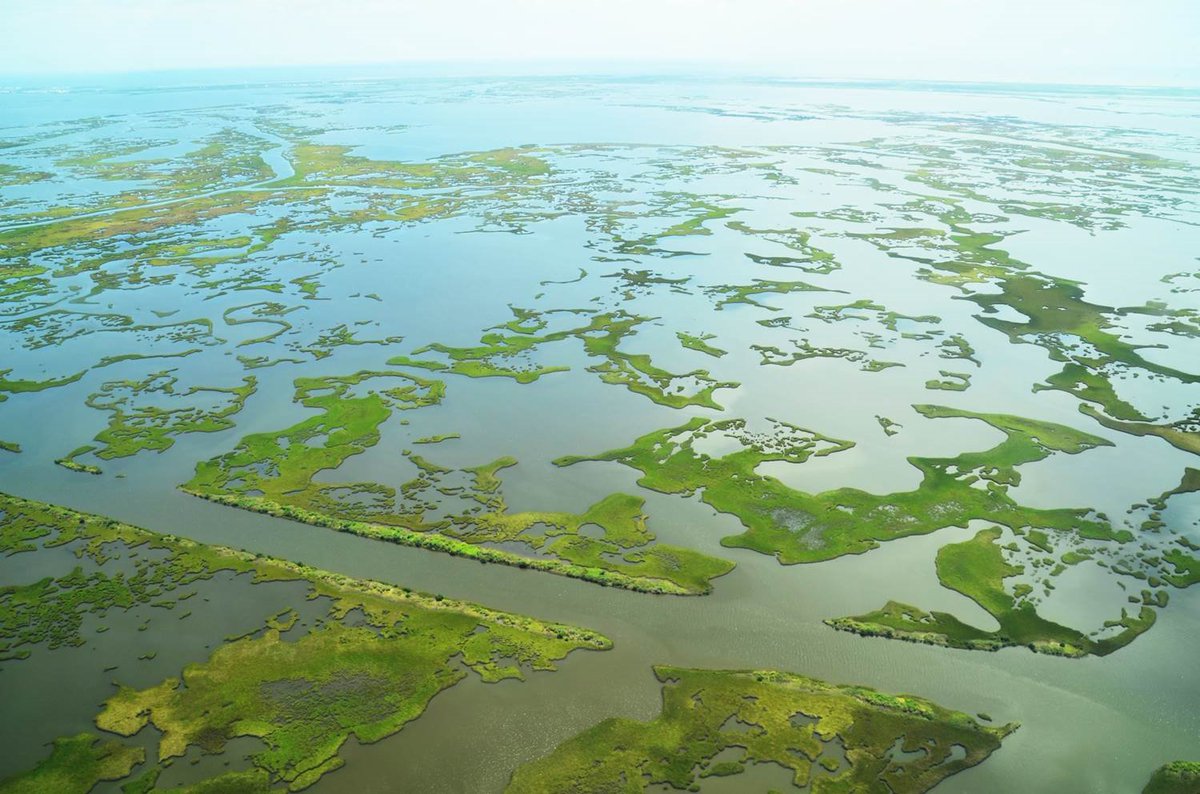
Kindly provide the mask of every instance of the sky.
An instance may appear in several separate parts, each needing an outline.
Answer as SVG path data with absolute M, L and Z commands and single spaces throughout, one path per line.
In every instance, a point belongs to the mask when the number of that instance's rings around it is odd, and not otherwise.
M 796 77 L 1200 86 L 1200 0 L 647 0 L 169 0 L 0 0 L 0 74 L 98 74 L 115 72 L 304 65 L 440 62 L 461 70 L 474 64 L 512 73 L 548 71 L 652 71 L 670 64 Z

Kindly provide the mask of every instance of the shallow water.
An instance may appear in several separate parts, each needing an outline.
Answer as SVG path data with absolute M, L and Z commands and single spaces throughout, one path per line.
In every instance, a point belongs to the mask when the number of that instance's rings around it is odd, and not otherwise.
M 143 324 L 213 319 L 212 338 L 182 341 L 98 330 L 46 347 L 37 331 L 0 327 L 1 365 L 13 379 L 59 377 L 92 367 L 79 382 L 35 393 L 13 394 L 0 407 L 0 440 L 21 443 L 20 455 L 0 452 L 0 489 L 168 532 L 594 629 L 614 639 L 612 652 L 572 654 L 557 671 L 489 685 L 472 678 L 436 697 L 420 718 L 376 745 L 346 744 L 346 767 L 321 779 L 314 792 L 498 791 L 514 769 L 607 716 L 651 718 L 660 706 L 652 665 L 776 669 L 926 696 L 947 707 L 1023 724 L 992 758 L 942 783 L 938 791 L 1138 791 L 1154 768 L 1200 748 L 1200 592 L 1175 590 L 1153 629 L 1110 657 L 1072 660 L 1036 655 L 1021 647 L 986 654 L 860 637 L 829 629 L 823 619 L 866 612 L 891 599 L 948 612 L 988 630 L 996 621 L 972 600 L 939 585 L 933 563 L 939 547 L 970 539 L 986 522 L 888 542 L 868 553 L 811 565 L 782 566 L 769 556 L 719 545 L 742 526 L 696 499 L 639 489 L 637 472 L 616 463 L 550 464 L 562 455 L 598 453 L 694 417 L 784 420 L 857 445 L 803 464 L 767 463 L 758 470 L 804 492 L 849 487 L 880 493 L 915 489 L 921 474 L 908 460 L 991 448 L 1004 435 L 976 419 L 924 419 L 911 406 L 932 403 L 1058 422 L 1109 440 L 1113 445 L 1024 465 L 1012 498 L 1031 507 L 1090 507 L 1121 518 L 1130 505 L 1173 488 L 1197 457 L 1161 441 L 1108 430 L 1084 416 L 1069 393 L 1031 390 L 1062 368 L 1045 350 L 978 322 L 982 310 L 959 290 L 921 277 L 922 266 L 845 235 L 850 221 L 793 215 L 851 207 L 878 211 L 878 229 L 931 223 L 899 218 L 903 189 L 936 192 L 909 179 L 927 161 L 887 146 L 985 141 L 1151 153 L 1182 164 L 1164 175 L 1095 178 L 1095 192 L 1109 202 L 1091 229 L 1012 211 L 1003 204 L 1041 194 L 990 176 L 989 161 L 962 148 L 958 176 L 1002 200 L 964 199 L 971 212 L 1005 213 L 1003 250 L 1045 275 L 1082 282 L 1087 300 L 1116 308 L 1161 301 L 1182 312 L 1200 310 L 1195 177 L 1200 147 L 1192 122 L 1200 96 L 760 82 L 578 79 L 297 82 L 177 89 L 107 86 L 50 94 L 16 90 L 0 95 L 1 137 L 33 141 L 0 152 L 3 162 L 55 170 L 60 149 L 92 150 L 102 139 L 161 138 L 180 142 L 171 157 L 229 126 L 261 138 L 275 177 L 292 176 L 277 123 L 305 126 L 320 143 L 352 146 L 355 156 L 415 160 L 522 145 L 583 148 L 550 158 L 567 175 L 554 190 L 614 194 L 629 202 L 628 239 L 664 224 L 645 209 L 661 191 L 727 196 L 754 229 L 804 228 L 841 266 L 827 275 L 759 264 L 746 257 L 796 254 L 767 234 L 746 235 L 709 221 L 710 234 L 662 238 L 661 247 L 687 256 L 613 255 L 610 241 L 580 214 L 538 218 L 521 235 L 479 230 L 483 206 L 447 220 L 290 232 L 241 267 L 265 267 L 285 285 L 282 292 L 213 286 L 176 263 L 147 268 L 177 279 L 140 288 L 94 291 L 94 273 L 56 276 L 49 296 L 0 300 L 3 318 L 36 317 L 39 300 L 65 310 L 124 314 Z M 386 544 L 215 505 L 180 492 L 197 463 L 224 454 L 248 433 L 280 430 L 316 413 L 293 402 L 293 379 L 383 369 L 388 358 L 431 342 L 474 346 L 484 330 L 511 320 L 509 307 L 621 309 L 654 319 L 620 344 L 674 373 L 706 368 L 715 380 L 741 383 L 713 395 L 725 410 L 666 407 L 598 379 L 576 339 L 544 345 L 533 360 L 570 369 L 530 383 L 449 375 L 442 404 L 391 415 L 379 444 L 316 481 L 364 480 L 398 486 L 414 474 L 404 448 L 449 467 L 467 467 L 511 454 L 521 463 L 500 473 L 509 510 L 579 511 L 616 490 L 641 495 L 656 539 L 737 562 L 706 597 L 651 596 Z M 100 461 L 101 477 L 72 473 L 51 463 L 106 428 L 109 416 L 83 403 L 102 384 L 168 369 L 188 386 L 233 386 L 252 373 L 259 385 L 228 431 L 179 435 L 168 451 Z M 7 704 L 0 777 L 34 765 L 52 738 L 86 729 L 107 692 L 117 649 L 94 643 L 0 666 L 0 699 Z M 1090 631 L 1122 606 L 1115 578 L 1083 564 L 1055 579 L 1063 599 L 1047 598 L 1044 616 Z M 98 180 L 0 188 L 0 228 L 63 202 L 85 208 L 124 186 Z M 1196 385 L 1144 376 L 1118 391 L 1147 415 L 1184 415 L 1197 407 Z M 152 631 L 156 655 L 130 683 L 146 686 L 205 656 L 201 631 Z M 788 350 L 797 338 L 906 365 L 868 373 L 852 360 L 812 357 L 787 366 L 764 365 L 752 343 Z M 271 342 L 237 347 L 275 327 L 222 323 L 224 312 L 261 300 L 301 307 L 284 318 L 295 327 Z M 1145 330 L 1148 319 L 1127 315 L 1130 336 L 1141 344 L 1171 344 L 1144 357 L 1192 373 L 1194 339 Z M 763 306 L 718 303 L 721 285 L 748 285 L 755 279 L 810 282 L 824 291 L 757 295 Z M 891 332 L 875 317 L 825 322 L 816 310 L 863 299 L 933 322 L 904 321 Z M 795 178 L 794 185 L 729 170 L 708 148 L 751 149 Z M 201 628 L 219 639 L 269 611 L 257 590 Z M 341 323 L 370 341 L 400 335 L 400 342 L 339 346 L 320 359 L 298 350 Z M 703 790 L 732 791 L 787 783 L 770 767 L 704 783 Z M 682 294 L 663 285 L 625 289 L 610 275 L 624 268 L 689 279 Z M 1164 516 L 1169 531 L 1195 534 L 1200 511 L 1193 495 L 1174 498 Z M 980 364 L 939 358 L 937 343 L 957 332 L 967 337 Z M 94 366 L 100 357 L 133 351 L 174 352 L 193 347 L 196 355 Z M 676 331 L 715 334 L 720 359 L 678 346 Z M 100 114 L 112 123 L 54 137 L 44 124 Z M 964 393 L 926 389 L 942 368 L 972 375 Z M 238 235 L 247 222 L 237 215 L 201 223 L 196 233 Z M 247 370 L 238 355 L 298 356 L 302 363 Z M 723 165 L 695 178 L 652 170 L 701 162 Z M 306 300 L 289 280 L 318 273 L 318 300 Z M 412 441 L 444 432 L 462 437 L 423 447 Z M 903 425 L 894 437 L 882 432 L 877 415 Z M 41 575 L 41 558 L 15 580 Z M 548 313 L 552 328 L 575 321 Z M 791 328 L 760 324 L 789 316 Z M 900 335 L 933 330 L 930 340 Z

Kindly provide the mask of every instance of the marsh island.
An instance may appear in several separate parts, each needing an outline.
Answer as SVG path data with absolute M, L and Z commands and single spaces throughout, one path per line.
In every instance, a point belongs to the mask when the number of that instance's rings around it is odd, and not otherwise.
M 0 93 L 0 699 L 0 792 L 457 791 L 1194 791 L 1200 690 L 1193 674 L 1200 628 L 1200 141 L 1194 92 L 1070 87 L 584 77 L 317 80 L 296 78 L 184 87 L 113 85 Z

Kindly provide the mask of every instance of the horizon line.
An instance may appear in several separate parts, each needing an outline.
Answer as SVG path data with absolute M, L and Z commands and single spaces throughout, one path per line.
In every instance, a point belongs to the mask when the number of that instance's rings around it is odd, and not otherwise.
M 754 62 L 692 61 L 641 59 L 492 58 L 488 59 L 449 58 L 381 61 L 269 64 L 240 64 L 205 66 L 98 70 L 87 72 L 68 70 L 28 71 L 0 71 L 0 81 L 35 80 L 100 81 L 125 77 L 194 76 L 209 74 L 265 73 L 306 70 L 317 71 L 367 69 L 390 70 L 421 69 L 446 70 L 441 73 L 412 75 L 423 78 L 605 77 L 672 78 L 755 80 L 838 85 L 896 84 L 992 87 L 1116 89 L 1147 91 L 1199 91 L 1200 82 L 1153 83 L 1147 82 L 1066 82 L 1059 80 L 958 79 L 926 76 L 866 76 L 805 74 Z M 380 79 L 382 75 L 376 78 L 358 77 L 353 80 Z

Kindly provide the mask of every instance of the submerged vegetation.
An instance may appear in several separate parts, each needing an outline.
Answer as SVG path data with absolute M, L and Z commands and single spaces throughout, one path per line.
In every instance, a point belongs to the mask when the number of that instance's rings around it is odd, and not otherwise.
M 840 686 L 791 674 L 772 671 L 720 671 L 657 667 L 654 672 L 663 685 L 663 712 L 649 723 L 620 718 L 608 719 L 559 746 L 548 756 L 518 769 L 508 787 L 508 793 L 559 792 L 645 791 L 658 784 L 684 790 L 700 790 L 705 777 L 741 775 L 758 765 L 774 764 L 788 770 L 793 786 L 817 792 L 885 790 L 902 794 L 927 791 L 949 776 L 984 761 L 1017 726 L 985 727 L 966 714 L 950 711 L 920 697 L 886 694 L 864 687 Z
M 1156 770 L 1144 789 L 1142 794 L 1193 794 L 1200 789 L 1200 762 L 1176 761 L 1165 765 Z

